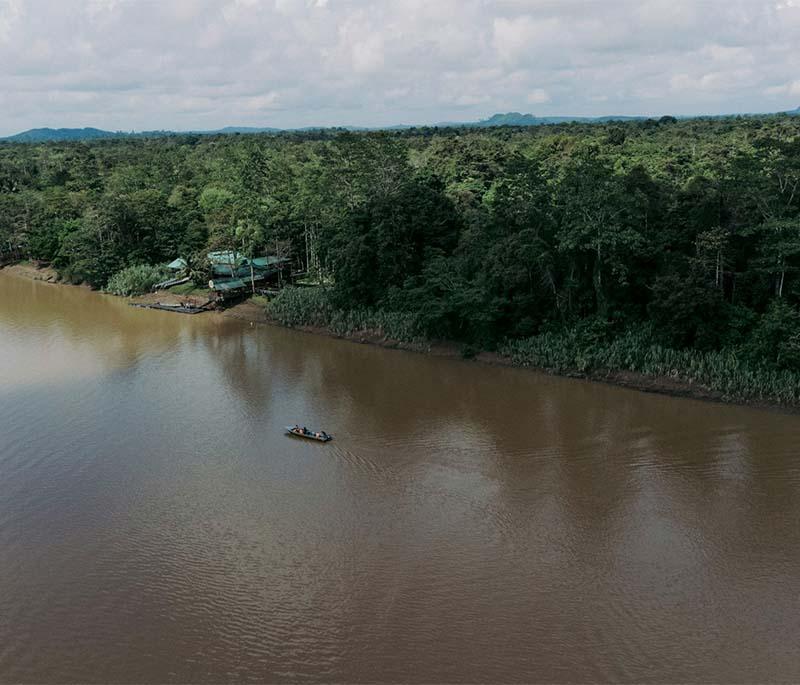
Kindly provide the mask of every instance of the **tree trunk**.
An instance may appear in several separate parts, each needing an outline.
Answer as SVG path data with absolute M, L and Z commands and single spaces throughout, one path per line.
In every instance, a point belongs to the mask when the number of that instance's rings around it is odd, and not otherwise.
M 780 272 L 780 276 L 776 275 L 775 288 L 775 293 L 777 297 L 782 298 L 782 296 L 785 278 L 785 262 L 782 256 L 779 259 L 778 265 Z
M 559 297 L 552 271 L 548 266 L 545 270 L 554 298 L 554 302 L 560 318 L 563 325 L 564 321 L 564 314 L 562 308 L 562 304 Z
M 306 253 L 306 271 L 308 275 L 310 268 L 310 258 L 309 237 L 308 226 L 304 222 L 304 233 Z
M 593 283 L 595 291 L 596 303 L 596 308 L 597 312 L 600 316 L 605 317 L 607 313 L 607 305 L 603 289 L 601 253 L 600 248 L 598 247 L 594 266 Z
M 575 266 L 574 261 L 571 261 L 570 268 L 570 275 L 567 290 L 567 310 L 571 315 L 573 306 L 572 301 L 572 297 L 573 285 L 575 273 Z

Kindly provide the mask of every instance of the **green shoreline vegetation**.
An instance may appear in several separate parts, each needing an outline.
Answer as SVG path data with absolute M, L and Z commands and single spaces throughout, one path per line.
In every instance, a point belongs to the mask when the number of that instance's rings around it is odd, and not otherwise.
M 624 371 L 655 379 L 669 379 L 686 388 L 698 387 L 717 393 L 720 399 L 742 402 L 766 402 L 792 406 L 800 403 L 800 373 L 763 363 L 737 349 L 704 351 L 690 348 L 678 350 L 663 346 L 649 324 L 642 328 L 617 331 L 606 320 L 584 320 L 572 327 L 521 339 L 506 340 L 495 348 L 498 355 L 515 366 L 536 368 L 560 375 L 576 375 L 599 378 L 611 372 Z M 417 317 L 409 312 L 388 312 L 377 310 L 340 310 L 333 305 L 328 290 L 286 287 L 266 307 L 269 318 L 284 326 L 322 329 L 341 337 L 390 341 L 422 347 L 430 343 Z M 473 357 L 479 350 L 466 343 L 461 350 L 462 356 Z
M 565 374 L 625 371 L 707 388 L 735 400 L 800 405 L 800 117 L 778 116 L 722 119 L 660 120 L 481 129 L 423 129 L 361 133 L 326 131 L 273 135 L 191 136 L 37 144 L 0 143 L 0 263 L 23 258 L 48 262 L 66 280 L 125 295 L 146 290 L 165 275 L 160 266 L 179 256 L 187 260 L 197 285 L 208 280 L 201 259 L 208 250 L 234 250 L 249 256 L 268 252 L 290 257 L 309 282 L 326 286 L 285 289 L 267 305 L 269 315 L 283 325 L 319 327 L 346 336 L 362 333 L 408 343 L 447 339 L 461 345 L 464 355 L 493 351 L 519 364 Z
M 120 296 L 130 296 L 139 295 L 149 292 L 155 285 L 164 281 L 168 278 L 168 272 L 162 267 L 142 264 L 126 267 L 111 276 L 104 289 L 109 293 Z

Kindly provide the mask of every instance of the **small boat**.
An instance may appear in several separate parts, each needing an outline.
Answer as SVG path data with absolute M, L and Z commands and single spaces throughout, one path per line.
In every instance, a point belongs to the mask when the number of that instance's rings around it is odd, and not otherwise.
M 329 442 L 334 437 L 324 431 L 312 431 L 299 427 L 286 426 L 286 432 L 291 435 L 321 442 Z

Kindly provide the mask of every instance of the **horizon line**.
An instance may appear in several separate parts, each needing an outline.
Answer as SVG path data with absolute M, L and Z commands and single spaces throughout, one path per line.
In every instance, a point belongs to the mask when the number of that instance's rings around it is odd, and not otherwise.
M 452 127 L 484 123 L 498 116 L 516 115 L 544 120 L 553 119 L 586 120 L 611 119 L 657 119 L 667 116 L 682 120 L 712 117 L 763 116 L 773 116 L 800 111 L 800 106 L 793 109 L 759 112 L 746 111 L 735 112 L 681 114 L 599 114 L 583 115 L 557 114 L 539 115 L 529 112 L 511 110 L 503 112 L 497 111 L 474 120 L 453 120 L 430 123 L 399 123 L 380 125 L 328 124 L 313 124 L 290 127 L 284 127 L 268 124 L 252 125 L 227 124 L 214 128 L 190 128 L 186 129 L 168 128 L 116 128 L 112 129 L 89 125 L 63 126 L 34 126 L 24 130 L 0 136 L 1 140 L 33 131 L 43 130 L 56 131 L 77 131 L 89 129 L 106 133 L 130 135 L 153 133 L 172 133 L 176 134 L 213 133 L 229 129 L 247 129 L 262 130 L 269 129 L 279 132 L 287 132 L 307 130 L 344 129 L 369 130 L 385 130 L 395 128 L 427 128 L 447 126 Z

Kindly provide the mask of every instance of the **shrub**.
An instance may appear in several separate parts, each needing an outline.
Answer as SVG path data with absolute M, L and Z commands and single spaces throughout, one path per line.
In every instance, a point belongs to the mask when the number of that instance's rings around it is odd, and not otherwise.
M 532 337 L 507 341 L 497 350 L 518 365 L 542 368 L 559 374 L 628 371 L 654 377 L 670 378 L 721 393 L 727 398 L 742 400 L 763 400 L 787 404 L 800 404 L 800 373 L 786 369 L 775 368 L 770 362 L 755 360 L 741 349 L 732 347 L 716 351 L 705 351 L 688 348 L 678 349 L 661 345 L 651 325 L 617 332 L 609 323 L 599 319 L 587 319 L 569 328 L 545 332 Z M 279 322 L 289 326 L 309 325 L 323 327 L 339 335 L 378 335 L 401 341 L 421 341 L 424 337 L 417 317 L 409 313 L 337 309 L 331 303 L 329 291 L 319 288 L 286 288 L 266 306 L 268 313 Z M 464 357 L 474 356 L 478 348 L 466 344 L 461 350 Z M 784 324 L 786 317 L 774 313 L 773 318 Z M 787 345 L 796 339 L 792 336 L 787 336 Z
M 406 312 L 390 312 L 367 309 L 355 309 L 347 310 L 335 308 L 331 302 L 330 291 L 320 288 L 294 288 L 290 287 L 282 290 L 267 306 L 267 311 L 270 316 L 285 326 L 301 326 L 305 325 L 323 327 L 338 335 L 366 335 L 383 337 L 404 342 L 420 341 L 423 336 L 416 316 Z
M 772 302 L 768 310 L 760 319 L 745 347 L 749 357 L 755 363 L 763 363 L 777 369 L 800 370 L 800 312 L 784 301 L 779 299 Z
M 129 296 L 143 294 L 150 291 L 154 285 L 168 278 L 166 270 L 162 266 L 134 265 L 123 269 L 114 274 L 108 281 L 105 290 L 113 294 L 123 296 Z
M 667 377 L 722 393 L 728 398 L 744 400 L 767 400 L 787 404 L 797 404 L 800 400 L 800 373 L 772 367 L 768 364 L 754 361 L 734 348 L 706 352 L 694 349 L 674 349 L 657 344 L 651 328 L 625 332 L 609 341 L 588 343 L 577 327 L 557 333 L 546 333 L 526 339 L 507 342 L 499 351 L 518 365 L 539 367 L 558 373 L 580 372 L 587 373 L 619 370 L 635 372 L 654 377 Z

